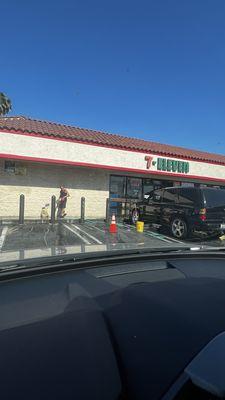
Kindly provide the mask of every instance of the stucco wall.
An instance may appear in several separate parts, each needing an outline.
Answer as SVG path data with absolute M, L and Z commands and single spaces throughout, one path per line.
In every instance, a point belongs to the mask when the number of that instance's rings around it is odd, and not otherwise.
M 67 205 L 67 215 L 73 217 L 80 217 L 80 200 L 83 195 L 86 199 L 86 214 L 87 218 L 105 218 L 106 199 L 109 195 L 109 173 L 108 171 L 77 167 L 62 166 L 33 163 L 22 163 L 26 168 L 26 175 L 23 176 L 11 174 L 4 172 L 4 160 L 0 160 L 0 217 L 14 217 L 18 216 L 19 198 L 20 193 L 25 195 L 25 217 L 39 218 L 42 206 L 51 202 L 51 196 L 54 195 L 58 198 L 60 185 L 64 185 L 69 190 L 70 196 Z
M 159 155 L 150 154 L 147 152 L 138 152 L 125 150 L 114 148 L 107 148 L 100 145 L 97 146 L 85 143 L 72 142 L 43 137 L 34 137 L 34 136 L 3 132 L 0 131 L 0 157 L 5 158 L 13 158 L 22 160 L 63 163 L 62 164 L 91 167 L 95 168 L 112 169 L 126 173 L 129 171 L 135 173 L 143 173 L 147 175 L 152 172 L 161 176 L 171 176 L 181 178 L 185 177 L 193 179 L 200 179 L 207 180 L 212 179 L 225 182 L 225 165 L 214 164 L 189 160 L 185 160 L 174 157 L 166 157 L 166 161 L 170 163 L 170 168 L 158 169 L 158 159 L 164 157 Z M 171 162 L 176 164 L 185 161 L 188 165 L 188 169 L 184 171 L 171 168 Z M 152 158 L 151 167 L 147 168 L 148 162 L 145 157 Z

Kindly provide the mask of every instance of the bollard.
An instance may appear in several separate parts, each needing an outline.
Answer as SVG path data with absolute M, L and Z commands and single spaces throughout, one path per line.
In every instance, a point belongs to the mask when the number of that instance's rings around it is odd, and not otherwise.
M 25 196 L 22 194 L 21 193 L 19 200 L 19 224 L 24 224 L 24 217 L 25 201 Z
M 109 208 L 110 205 L 109 198 L 107 198 L 106 201 L 106 223 L 109 223 L 110 213 L 110 209 L 109 211 L 110 207 Z
M 84 223 L 85 221 L 85 198 L 83 197 L 81 197 L 81 214 L 80 223 Z
M 55 219 L 56 203 L 56 197 L 54 194 L 51 198 L 51 223 L 53 224 L 55 223 Z
M 19 252 L 19 254 L 20 260 L 24 260 L 25 258 L 25 253 L 24 249 L 20 249 Z

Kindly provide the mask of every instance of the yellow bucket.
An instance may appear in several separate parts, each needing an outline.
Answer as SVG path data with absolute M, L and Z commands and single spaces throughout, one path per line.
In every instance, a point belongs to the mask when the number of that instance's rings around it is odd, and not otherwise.
M 144 222 L 140 221 L 137 221 L 136 224 L 136 231 L 139 232 L 143 233 L 144 229 Z

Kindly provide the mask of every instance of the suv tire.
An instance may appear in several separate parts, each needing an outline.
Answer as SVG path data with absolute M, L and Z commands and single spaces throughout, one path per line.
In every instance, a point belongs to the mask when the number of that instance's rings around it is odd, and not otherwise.
M 189 229 L 188 231 L 188 226 L 185 220 L 179 217 L 174 217 L 170 224 L 170 232 L 173 237 L 177 239 L 186 239 L 188 235 Z
M 136 223 L 140 218 L 140 214 L 138 210 L 137 209 L 133 209 L 135 210 L 132 210 L 131 219 L 132 224 L 135 225 Z

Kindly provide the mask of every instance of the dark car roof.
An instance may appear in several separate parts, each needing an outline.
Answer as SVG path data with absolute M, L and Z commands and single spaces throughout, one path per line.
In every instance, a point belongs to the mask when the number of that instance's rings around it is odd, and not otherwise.
M 190 190 L 194 190 L 198 191 L 199 190 L 203 190 L 218 191 L 223 190 L 219 188 L 209 187 L 199 187 L 183 186 L 173 186 L 169 187 L 161 188 L 163 189 L 167 189 L 165 190 L 171 189 L 175 189 L 173 190 L 179 189 L 184 190 L 185 188 L 185 190 L 189 189 Z
M 162 397 L 197 353 L 213 338 L 225 329 L 224 309 L 225 305 L 225 280 L 203 277 L 186 277 L 182 279 L 173 279 L 161 282 L 145 282 L 130 286 L 117 293 L 111 301 L 111 306 L 106 314 L 113 333 L 123 371 L 127 378 L 127 384 L 130 389 L 129 398 L 143 400 L 156 400 Z
M 170 187 L 167 187 L 159 189 L 155 189 L 158 190 L 174 190 L 185 191 L 190 190 L 188 191 L 202 192 L 207 191 L 214 192 L 221 191 L 225 193 L 225 190 L 219 188 L 205 187 L 199 187 L 181 186 L 172 187 L 174 186 Z
M 182 189 L 181 190 L 185 189 L 185 190 L 189 189 L 194 190 L 192 189 L 196 190 L 200 190 L 199 189 L 198 187 L 182 186 L 173 186 L 171 187 L 165 187 L 164 189 L 168 190 L 169 189 L 173 189 L 175 190 L 180 189 L 178 190 Z

